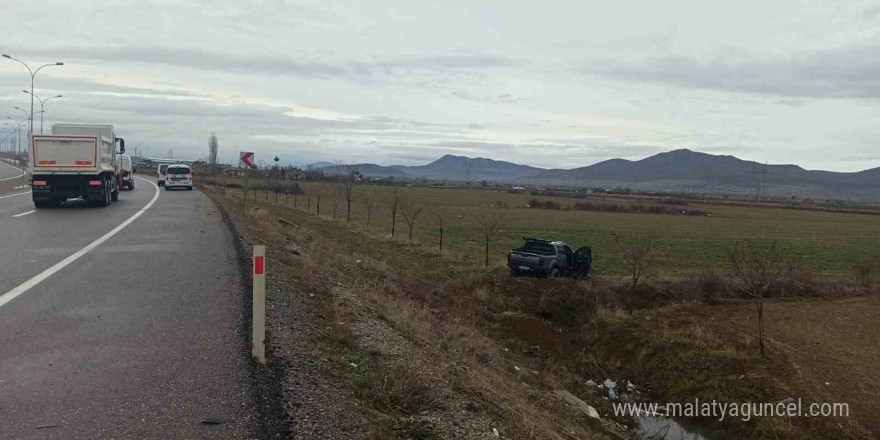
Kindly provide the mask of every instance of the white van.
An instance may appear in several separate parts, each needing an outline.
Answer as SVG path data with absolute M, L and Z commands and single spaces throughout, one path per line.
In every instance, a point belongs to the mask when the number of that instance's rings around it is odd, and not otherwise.
M 183 187 L 191 191 L 193 187 L 193 174 L 191 169 L 188 165 L 180 164 L 173 165 L 169 165 L 165 170 L 165 177 L 164 186 L 167 191 L 174 187 Z
M 157 181 L 158 186 L 163 186 L 166 178 L 165 171 L 169 165 L 167 164 L 159 164 L 157 169 L 158 173 L 158 183 Z

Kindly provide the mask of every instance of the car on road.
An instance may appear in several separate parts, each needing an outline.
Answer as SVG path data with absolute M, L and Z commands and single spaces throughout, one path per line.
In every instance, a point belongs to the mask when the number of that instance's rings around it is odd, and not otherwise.
M 513 276 L 528 274 L 555 278 L 561 276 L 569 276 L 579 278 L 588 277 L 592 263 L 592 247 L 582 247 L 574 252 L 565 242 L 523 237 L 525 244 L 520 248 L 511 250 L 508 255 L 507 264 Z
M 159 164 L 157 170 L 158 176 L 158 183 L 157 181 L 158 186 L 163 186 L 166 178 L 166 169 L 168 168 L 169 164 Z
M 193 173 L 191 168 L 187 165 L 181 164 L 170 165 L 166 168 L 164 186 L 166 190 L 176 187 L 182 187 L 192 191 L 193 185 Z

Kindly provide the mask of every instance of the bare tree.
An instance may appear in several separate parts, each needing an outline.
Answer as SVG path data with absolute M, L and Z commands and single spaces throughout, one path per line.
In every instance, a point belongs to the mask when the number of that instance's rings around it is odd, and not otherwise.
M 490 240 L 499 233 L 503 223 L 503 213 L 501 209 L 495 207 L 491 208 L 480 207 L 474 210 L 472 216 L 472 220 L 477 231 L 481 234 L 484 239 L 485 249 L 485 267 L 489 268 L 489 250 Z
M 729 257 L 734 276 L 741 282 L 740 290 L 755 299 L 758 322 L 758 341 L 760 353 L 765 354 L 764 333 L 764 300 L 773 285 L 777 283 L 784 269 L 785 252 L 777 247 L 775 243 L 769 246 L 760 247 L 750 240 L 743 240 L 735 244 L 731 250 Z
M 444 221 L 446 214 L 446 210 L 443 205 L 439 205 L 434 209 L 434 214 L 437 221 L 439 232 L 439 252 L 442 253 L 443 246 L 444 230 Z
M 209 139 L 209 152 L 208 161 L 211 167 L 211 174 L 213 177 L 216 173 L 216 169 L 218 160 L 219 144 L 217 137 L 213 132 Z
M 401 201 L 401 197 L 399 192 L 399 188 L 395 186 L 390 193 L 387 200 L 388 206 L 391 212 L 391 236 L 394 237 L 396 228 L 396 220 L 400 205 Z
M 374 211 L 376 203 L 376 199 L 375 194 L 369 193 L 361 196 L 360 200 L 363 206 L 366 217 L 365 220 L 365 227 L 369 228 L 371 220 L 372 215 Z
M 402 199 L 399 208 L 400 213 L 408 227 L 409 231 L 408 237 L 409 241 L 412 241 L 413 232 L 417 219 L 423 209 L 410 200 L 406 199 Z
M 651 235 L 643 235 L 641 236 L 634 236 L 622 241 L 618 242 L 626 265 L 631 278 L 630 292 L 635 294 L 639 281 L 647 275 L 654 261 L 653 242 Z
M 313 186 L 312 194 L 315 198 L 316 202 L 316 214 L 320 216 L 320 205 L 321 199 L 325 191 L 324 184 L 318 184 Z
M 346 222 L 350 221 L 351 214 L 351 210 L 352 202 L 354 198 L 354 185 L 356 178 L 355 174 L 356 170 L 350 166 L 346 175 L 343 183 L 344 187 L 343 187 L 346 204 L 347 211 L 346 212 Z
M 264 181 L 265 179 L 264 186 L 265 200 L 269 201 L 269 192 L 271 185 L 271 175 L 270 170 L 266 169 L 262 172 L 264 172 Z
M 331 199 L 332 213 L 332 219 L 336 221 L 338 208 L 340 203 L 339 190 L 338 186 L 334 183 L 335 184 L 331 184 L 330 195 Z

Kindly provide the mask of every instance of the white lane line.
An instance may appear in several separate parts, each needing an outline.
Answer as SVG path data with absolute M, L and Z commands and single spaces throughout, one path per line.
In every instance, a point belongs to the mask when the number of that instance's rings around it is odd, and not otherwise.
M 115 235 L 137 219 L 153 205 L 159 197 L 160 193 L 158 186 L 149 180 L 134 176 L 152 185 L 155 187 L 155 193 L 150 202 L 122 223 L 104 235 L 68 257 L 0 296 L 0 307 L 1 307 L 53 275 L 75 261 Z
M 1 199 L 18 196 L 29 194 L 31 194 L 31 192 L 24 192 L 20 193 L 3 196 L 0 196 L 0 200 Z
M 33 210 L 29 211 L 15 215 L 11 216 L 14 217 L 21 217 L 36 212 L 36 210 Z
M 26 174 L 26 171 L 12 165 L 3 161 L 0 161 L 3 164 L 13 168 L 17 170 L 21 171 L 21 174 L 17 176 L 5 178 L 0 179 L 0 182 L 8 180 L 18 179 Z

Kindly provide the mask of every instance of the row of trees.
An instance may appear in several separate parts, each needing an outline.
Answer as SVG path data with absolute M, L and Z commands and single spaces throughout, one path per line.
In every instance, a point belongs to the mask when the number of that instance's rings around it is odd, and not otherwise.
M 448 219 L 448 207 L 441 205 L 427 207 L 410 196 L 403 193 L 399 187 L 392 187 L 385 193 L 357 191 L 358 186 L 353 176 L 344 177 L 338 182 L 311 183 L 305 190 L 299 183 L 274 179 L 267 172 L 265 183 L 265 196 L 268 201 L 270 191 L 274 193 L 277 202 L 279 193 L 284 194 L 286 204 L 292 195 L 293 207 L 299 207 L 299 197 L 305 197 L 307 210 L 318 215 L 329 215 L 334 220 L 341 218 L 343 208 L 346 222 L 351 222 L 353 209 L 359 205 L 363 214 L 363 227 L 370 228 L 376 213 L 385 210 L 390 217 L 390 236 L 394 238 L 398 234 L 397 227 L 401 220 L 407 229 L 407 239 L 412 241 L 415 228 L 427 215 L 432 217 L 439 234 L 438 251 L 442 252 Z M 466 214 L 472 230 L 479 234 L 484 250 L 484 265 L 489 267 L 489 250 L 492 241 L 500 232 L 504 222 L 504 210 L 499 207 L 476 207 Z M 330 211 L 326 210 L 329 202 Z

